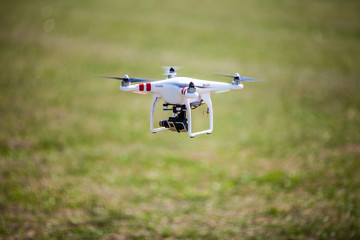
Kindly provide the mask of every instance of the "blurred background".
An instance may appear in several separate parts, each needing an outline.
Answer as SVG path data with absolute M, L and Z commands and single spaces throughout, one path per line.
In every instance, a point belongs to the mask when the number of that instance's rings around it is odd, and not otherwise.
M 359 1 L 232 0 L 214 1 L 135 0 L 79 1 L 6 1 L 1 2 L 0 18 L 0 239 L 360 239 L 360 227 L 360 130 L 360 44 Z M 244 90 L 212 95 L 214 110 L 214 133 L 190 139 L 187 134 L 168 132 L 153 134 L 149 131 L 149 114 L 152 96 L 119 92 L 120 81 L 93 77 L 97 74 L 159 79 L 163 78 L 161 66 L 183 66 L 178 75 L 218 81 L 232 81 L 207 73 L 222 72 L 268 80 L 260 83 L 245 83 Z M 196 110 L 196 128 L 205 128 L 208 121 L 201 108 Z M 158 108 L 158 121 L 164 117 Z

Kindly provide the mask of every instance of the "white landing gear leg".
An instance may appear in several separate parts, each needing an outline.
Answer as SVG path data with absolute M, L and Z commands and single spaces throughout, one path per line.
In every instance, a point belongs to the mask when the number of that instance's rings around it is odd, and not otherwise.
M 157 104 L 161 98 L 161 96 L 156 94 L 154 94 L 153 97 L 152 106 L 151 104 L 150 119 L 150 128 L 151 132 L 155 133 L 159 131 L 166 130 L 166 128 L 165 127 L 155 128 L 155 129 L 153 128 L 154 114 L 155 108 Z
M 185 102 L 186 107 L 187 111 L 188 119 L 188 135 L 192 138 L 193 138 L 197 135 L 207 133 L 207 134 L 211 134 L 213 130 L 213 113 L 212 104 L 210 96 L 210 93 L 206 94 L 203 94 L 202 97 L 203 101 L 204 100 L 208 107 L 209 111 L 209 129 L 203 131 L 192 133 L 191 126 L 191 108 L 189 99 L 186 99 Z

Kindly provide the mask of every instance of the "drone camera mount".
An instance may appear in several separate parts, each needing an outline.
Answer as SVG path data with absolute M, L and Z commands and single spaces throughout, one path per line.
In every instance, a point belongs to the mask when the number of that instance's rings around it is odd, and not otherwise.
M 188 124 L 186 116 L 186 106 L 184 105 L 173 105 L 172 110 L 174 115 L 167 120 L 163 120 L 159 121 L 159 125 L 160 127 L 164 127 L 171 130 L 172 131 L 183 132 L 187 132 L 188 130 Z M 168 110 L 168 106 L 172 104 L 163 104 L 163 107 L 164 111 Z
M 154 120 L 154 115 L 155 107 L 162 97 L 158 94 L 154 94 L 150 112 L 150 130 L 154 133 L 165 130 L 169 130 L 179 132 L 187 132 L 191 139 L 197 135 L 206 133 L 209 134 L 213 131 L 213 116 L 212 105 L 210 97 L 210 93 L 205 93 L 207 94 L 202 94 L 202 98 L 200 101 L 191 103 L 189 99 L 185 98 L 185 104 L 180 105 L 172 104 L 167 103 L 163 104 L 163 111 L 172 110 L 172 116 L 168 118 L 170 119 L 159 121 L 160 128 L 153 128 Z M 207 104 L 208 108 L 209 118 L 209 129 L 202 131 L 196 132 L 192 132 L 191 115 L 191 110 L 203 104 L 203 102 Z

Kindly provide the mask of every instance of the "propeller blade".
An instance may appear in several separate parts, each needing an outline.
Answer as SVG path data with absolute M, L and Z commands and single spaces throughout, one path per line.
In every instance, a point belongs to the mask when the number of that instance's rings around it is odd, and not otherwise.
M 222 73 L 213 73 L 213 74 L 227 77 L 236 78 L 234 77 L 239 77 L 240 82 L 241 81 L 248 82 L 254 82 L 265 81 L 267 80 L 256 79 L 248 77 L 240 76 L 233 75 Z
M 97 77 L 106 78 L 120 80 L 124 80 L 124 78 L 122 77 L 109 76 L 105 76 L 99 75 L 100 76 L 95 76 Z
M 182 69 L 184 67 L 180 66 L 164 66 L 162 67 L 164 71 L 163 75 L 168 75 L 172 73 L 174 73 L 170 71 L 170 70 L 172 67 L 175 72 L 178 70 Z
M 235 76 L 223 73 L 211 73 L 214 75 L 224 76 L 228 77 L 232 77 L 232 78 Z
M 129 78 L 130 82 L 149 82 L 158 81 L 160 80 L 148 79 L 134 78 Z
M 240 81 L 250 82 L 254 82 L 265 81 L 267 80 L 257 79 L 256 79 L 248 77 L 240 77 Z
M 182 83 L 167 83 L 181 88 L 186 87 L 190 86 L 188 85 L 190 84 Z M 201 85 L 194 85 L 196 89 L 197 88 L 207 88 L 209 87 L 205 87 Z
M 157 80 L 149 79 L 133 78 L 115 77 L 117 76 L 96 76 L 99 77 L 113 79 L 120 80 L 124 80 L 128 79 L 131 82 L 148 82 L 159 81 Z

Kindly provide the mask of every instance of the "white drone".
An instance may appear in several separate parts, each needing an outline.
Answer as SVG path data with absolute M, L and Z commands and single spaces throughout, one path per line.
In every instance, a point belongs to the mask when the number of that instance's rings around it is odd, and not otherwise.
M 197 135 L 206 133 L 211 134 L 213 130 L 213 109 L 210 94 L 216 92 L 223 92 L 235 89 L 242 89 L 243 85 L 242 82 L 249 82 L 264 81 L 247 77 L 241 77 L 237 72 L 235 75 L 231 75 L 219 73 L 221 75 L 233 78 L 232 84 L 221 82 L 217 82 L 184 77 L 176 77 L 175 67 L 165 67 L 165 75 L 167 75 L 167 79 L 163 80 L 156 80 L 136 78 L 130 78 L 127 74 L 123 77 L 103 76 L 102 77 L 122 80 L 120 88 L 121 91 L 129 91 L 140 94 L 147 94 L 152 93 L 153 97 L 150 114 L 150 130 L 154 133 L 168 129 L 177 132 L 188 132 L 188 135 L 192 138 Z M 191 110 L 203 105 L 205 102 L 208 107 L 209 119 L 209 128 L 210 129 L 193 133 L 191 126 Z M 162 97 L 164 101 L 163 107 L 163 111 L 172 110 L 172 116 L 167 120 L 163 120 L 159 122 L 159 128 L 154 128 L 153 124 L 154 118 L 154 111 L 157 104 Z M 137 82 L 145 82 L 140 84 L 132 85 L 130 84 Z M 188 115 L 188 119 L 186 118 L 186 114 Z

